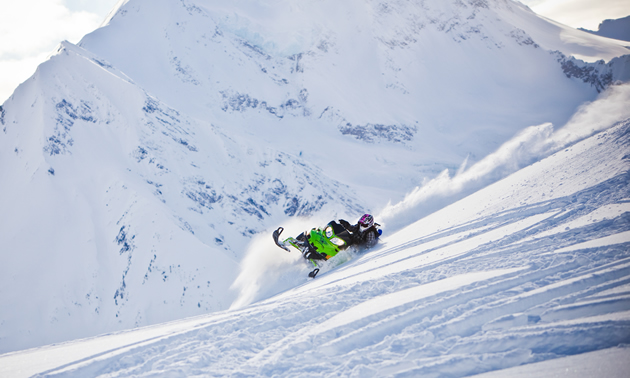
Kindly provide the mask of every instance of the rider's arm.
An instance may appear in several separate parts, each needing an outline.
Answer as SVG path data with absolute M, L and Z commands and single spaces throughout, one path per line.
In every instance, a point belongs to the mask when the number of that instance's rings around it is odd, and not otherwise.
M 343 219 L 339 219 L 339 223 L 346 229 L 352 233 L 356 233 L 358 229 L 357 225 L 351 225 L 350 223 Z

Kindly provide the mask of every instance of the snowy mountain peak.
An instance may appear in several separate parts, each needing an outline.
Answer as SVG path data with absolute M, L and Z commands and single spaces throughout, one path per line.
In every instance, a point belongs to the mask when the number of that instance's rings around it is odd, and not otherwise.
M 84 37 L 77 46 L 63 41 L 56 53 L 0 107 L 0 206 L 1 284 L 21 289 L 3 294 L 0 315 L 0 352 L 227 309 L 240 294 L 231 289 L 253 236 L 267 231 L 295 219 L 307 228 L 337 217 L 352 219 L 365 212 L 377 212 L 406 198 L 425 198 L 422 183 L 449 181 L 452 172 L 469 172 L 466 167 L 491 161 L 439 200 L 406 210 L 403 224 L 391 222 L 391 231 L 510 173 L 556 150 L 537 146 L 554 129 L 583 114 L 575 109 L 612 87 L 602 98 L 626 98 L 624 91 L 613 85 L 628 79 L 627 57 L 610 60 L 628 52 L 615 42 L 573 30 L 538 17 L 520 3 L 509 1 L 295 1 L 121 0 L 102 27 Z M 623 118 L 613 111 L 595 129 L 602 129 Z M 508 152 L 495 163 L 497 149 Z M 610 63 L 588 63 L 597 57 Z
M 624 41 L 630 41 L 630 16 L 622 18 L 613 20 L 614 19 L 608 19 L 601 22 L 598 27 L 598 31 L 593 31 L 581 28 L 579 30 L 609 38 L 617 39 Z

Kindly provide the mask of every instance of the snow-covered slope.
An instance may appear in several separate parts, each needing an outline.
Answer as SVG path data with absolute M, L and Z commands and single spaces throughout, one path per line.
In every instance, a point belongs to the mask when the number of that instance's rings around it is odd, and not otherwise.
M 330 272 L 308 281 L 303 266 L 302 285 L 244 308 L 164 324 L 0 356 L 0 374 L 14 377 L 43 373 L 47 376 L 151 376 L 155 375 L 252 376 L 463 376 L 492 371 L 501 376 L 547 376 L 552 372 L 571 372 L 571 376 L 624 377 L 628 367 L 630 324 L 630 119 L 538 162 L 385 238 L 379 246 Z M 286 272 L 295 262 L 284 265 Z M 521 366 L 542 361 L 546 363 Z
M 549 131 L 566 123 L 585 101 L 592 101 L 610 85 L 630 78 L 628 65 L 627 50 L 616 42 L 574 30 L 541 18 L 519 3 L 505 0 L 429 1 L 295 1 L 122 0 L 102 28 L 86 36 L 77 46 L 66 42 L 0 107 L 0 302 L 0 353 L 226 309 L 240 294 L 231 288 L 252 236 L 297 216 L 354 217 L 365 211 L 376 212 L 400 200 L 425 181 L 485 159 L 507 141 L 536 124 Z M 388 220 L 390 232 L 553 151 L 537 149 L 452 191 L 438 203 Z M 600 58 L 610 62 L 589 63 Z
M 320 169 L 299 158 L 249 140 L 247 136 L 232 138 L 226 130 L 181 114 L 148 95 L 119 71 L 101 63 L 82 48 L 63 43 L 58 54 L 41 67 L 29 83 L 17 90 L 15 98 L 34 99 L 33 107 L 19 114 L 8 112 L 2 146 L 2 249 L 3 299 L 8 305 L 2 307 L 2 344 L 5 349 L 31 346 L 35 340 L 62 340 L 92 333 L 165 321 L 184 315 L 225 309 L 233 299 L 229 287 L 237 272 L 240 250 L 245 248 L 249 235 L 260 230 L 263 217 L 309 214 L 332 200 L 338 205 L 358 208 L 349 188 L 332 180 L 323 180 Z

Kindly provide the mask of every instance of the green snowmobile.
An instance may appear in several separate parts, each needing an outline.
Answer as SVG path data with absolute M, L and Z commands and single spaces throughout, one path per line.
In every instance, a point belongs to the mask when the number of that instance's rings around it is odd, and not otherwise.
M 309 277 L 315 278 L 321 267 L 321 263 L 335 256 L 340 252 L 351 246 L 363 246 L 368 248 L 373 246 L 377 241 L 382 232 L 379 225 L 375 223 L 371 215 L 365 214 L 359 221 L 357 225 L 352 225 L 344 220 L 332 221 L 322 228 L 314 228 L 309 231 L 303 232 L 297 238 L 291 237 L 280 241 L 280 234 L 284 231 L 284 227 L 280 227 L 274 231 L 272 236 L 275 243 L 281 248 L 289 252 L 291 246 L 299 250 L 304 258 L 312 263 L 316 268 L 309 273 Z

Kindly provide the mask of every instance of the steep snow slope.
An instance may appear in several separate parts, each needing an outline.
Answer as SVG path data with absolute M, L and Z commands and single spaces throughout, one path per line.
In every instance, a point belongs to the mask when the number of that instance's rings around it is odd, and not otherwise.
M 623 344 L 630 342 L 630 176 L 630 119 L 534 164 L 385 238 L 379 246 L 338 268 L 311 281 L 302 276 L 304 284 L 246 308 L 0 356 L 1 374 L 21 377 L 43 372 L 48 376 L 149 376 L 153 375 L 256 376 L 465 376 L 543 361 L 545 365 L 526 365 L 498 374 L 545 376 L 551 371 L 563 371 L 570 362 L 572 372 L 593 376 L 623 376 L 630 352 Z M 578 364 L 572 362 L 559 357 L 579 355 Z
M 124 74 L 80 48 L 64 42 L 57 55 L 41 67 L 29 83 L 17 90 L 15 98 L 35 99 L 30 109 L 17 115 L 10 111 L 5 119 L 0 178 L 2 185 L 2 259 L 3 295 L 1 340 L 3 350 L 30 347 L 38 340 L 60 340 L 173 319 L 185 314 L 224 310 L 233 299 L 229 287 L 237 272 L 240 251 L 246 244 L 247 236 L 260 230 L 259 220 L 265 217 L 307 214 L 324 206 L 327 201 L 358 208 L 348 187 L 322 177 L 321 170 L 299 158 L 248 140 L 247 135 L 233 140 L 225 131 L 209 123 L 196 120 L 164 105 L 133 84 Z
M 464 163 L 480 162 L 503 143 L 533 125 L 562 126 L 585 101 L 591 101 L 613 82 L 630 78 L 627 57 L 595 64 L 577 61 L 568 55 L 577 53 L 592 60 L 625 54 L 626 49 L 608 40 L 566 28 L 539 17 L 515 1 L 436 1 L 290 1 L 122 0 L 104 26 L 84 38 L 77 46 L 66 42 L 0 109 L 0 270 L 0 352 L 8 351 L 226 309 L 240 293 L 230 289 L 252 236 L 296 216 L 353 217 L 365 211 L 378 211 L 446 169 L 454 172 Z M 404 219 L 389 218 L 391 231 L 534 161 L 545 153 L 530 155 L 461 188 L 432 208 L 422 208 Z

